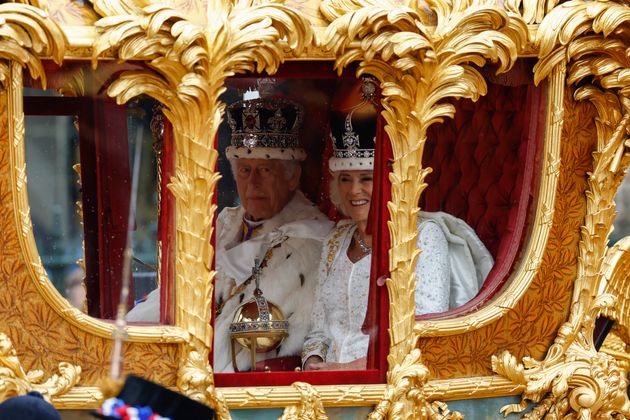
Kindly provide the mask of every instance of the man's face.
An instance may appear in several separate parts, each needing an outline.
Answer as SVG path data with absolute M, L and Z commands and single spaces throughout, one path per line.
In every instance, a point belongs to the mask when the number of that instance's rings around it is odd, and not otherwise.
M 290 200 L 299 184 L 300 170 L 299 164 L 292 175 L 287 179 L 285 167 L 281 161 L 264 159 L 237 159 L 235 163 L 235 176 L 238 194 L 247 218 L 255 221 L 268 219 L 279 213 Z

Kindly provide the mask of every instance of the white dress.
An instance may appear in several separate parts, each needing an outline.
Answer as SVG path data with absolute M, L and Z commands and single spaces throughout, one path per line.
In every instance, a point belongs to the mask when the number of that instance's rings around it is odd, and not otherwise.
M 310 331 L 302 348 L 302 363 L 312 356 L 319 356 L 326 362 L 346 363 L 367 356 L 369 336 L 361 331 L 367 308 L 370 277 L 371 255 L 367 255 L 353 264 L 348 257 L 348 251 L 356 226 L 353 222 L 345 220 L 338 223 L 325 241 L 319 269 L 319 278 L 314 300 Z M 415 293 L 416 315 L 443 312 L 463 305 L 477 294 L 494 263 L 492 257 L 472 228 L 462 220 L 443 212 L 421 212 L 418 221 L 418 248 L 423 250 L 416 263 L 416 288 Z
M 302 356 L 303 362 L 311 356 L 318 356 L 327 362 L 349 362 L 367 355 L 369 336 L 361 331 L 367 309 L 371 260 L 370 254 L 353 263 L 348 259 L 347 252 L 356 228 L 355 224 L 350 221 L 342 221 L 333 230 L 326 240 L 319 271 L 319 280 L 314 299 L 311 330 L 305 341 Z M 448 244 L 440 226 L 432 220 L 422 220 L 419 225 L 418 246 L 423 249 L 416 266 L 417 285 L 415 294 L 416 314 L 440 312 L 449 310 L 450 290 L 450 266 L 448 254 Z

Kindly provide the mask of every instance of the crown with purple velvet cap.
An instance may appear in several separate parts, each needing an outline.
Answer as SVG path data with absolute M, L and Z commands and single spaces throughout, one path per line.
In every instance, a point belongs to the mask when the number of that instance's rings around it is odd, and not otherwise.
M 231 131 L 231 145 L 226 148 L 226 155 L 228 159 L 274 159 L 303 161 L 306 157 L 306 151 L 300 147 L 300 130 L 303 119 L 303 106 L 293 101 L 272 95 L 273 79 L 259 79 L 258 84 L 258 90 L 260 97 L 238 101 L 230 105 L 227 109 L 227 121 Z

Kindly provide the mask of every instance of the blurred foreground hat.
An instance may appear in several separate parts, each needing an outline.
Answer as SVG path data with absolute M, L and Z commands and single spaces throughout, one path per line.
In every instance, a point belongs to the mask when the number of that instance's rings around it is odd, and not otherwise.
M 364 76 L 353 84 L 337 91 L 332 103 L 330 115 L 330 134 L 333 147 L 333 155 L 329 161 L 329 167 L 331 171 L 351 170 L 372 170 L 374 166 L 374 156 L 378 110 L 378 101 L 377 97 L 378 83 L 376 79 L 370 76 Z
M 25 395 L 9 398 L 0 405 L 0 420 L 61 420 L 61 416 L 55 408 L 43 398 L 42 394 L 32 391 Z
M 117 398 L 113 398 L 106 400 L 101 408 L 93 413 L 97 418 L 106 419 L 124 419 L 129 418 L 142 420 L 146 419 L 197 420 L 211 420 L 215 418 L 215 411 L 203 404 L 176 392 L 137 376 L 129 375 L 126 380 Z
M 306 157 L 306 152 L 300 147 L 299 138 L 299 133 L 303 118 L 303 107 L 294 101 L 272 96 L 275 80 L 267 78 L 258 80 L 258 98 L 246 99 L 231 104 L 227 109 L 227 119 L 231 132 L 231 145 L 226 148 L 226 155 L 228 159 L 274 159 L 303 161 Z

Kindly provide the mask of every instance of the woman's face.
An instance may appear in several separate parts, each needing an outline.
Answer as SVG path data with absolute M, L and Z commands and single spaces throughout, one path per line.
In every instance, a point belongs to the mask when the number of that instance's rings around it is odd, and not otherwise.
M 338 176 L 338 184 L 341 202 L 345 213 L 356 222 L 367 222 L 370 207 L 373 185 L 373 171 L 341 171 Z

